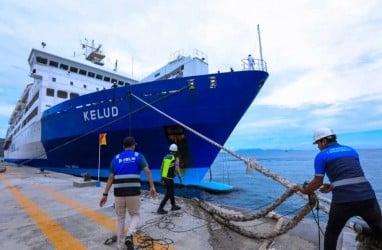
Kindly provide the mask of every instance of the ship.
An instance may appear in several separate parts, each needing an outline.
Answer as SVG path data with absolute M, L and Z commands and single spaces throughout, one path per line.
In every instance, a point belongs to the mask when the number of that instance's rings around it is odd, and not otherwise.
M 241 59 L 242 69 L 210 73 L 208 67 L 208 56 L 199 50 L 195 50 L 189 55 L 180 50 L 162 67 L 140 80 L 118 71 L 116 62 L 114 68 L 106 68 L 104 63 L 105 55 L 101 45 L 95 46 L 94 41 L 90 42 L 81 42 L 83 57 L 66 57 L 48 51 L 42 42 L 42 49 L 32 48 L 28 58 L 30 82 L 26 86 L 9 119 L 9 125 L 3 146 L 5 161 L 49 171 L 60 172 L 78 176 L 86 175 L 101 180 L 108 177 L 110 162 L 113 156 L 123 150 L 122 141 L 127 136 L 133 136 L 137 142 L 136 150 L 144 154 L 151 170 L 155 182 L 159 182 L 161 162 L 171 143 L 177 143 L 183 180 L 182 184 L 213 190 L 226 190 L 232 188 L 227 184 L 202 181 L 221 149 L 217 145 L 224 145 L 238 123 L 255 99 L 268 77 L 266 62 L 261 58 L 255 60 L 254 68 L 250 68 L 246 59 Z

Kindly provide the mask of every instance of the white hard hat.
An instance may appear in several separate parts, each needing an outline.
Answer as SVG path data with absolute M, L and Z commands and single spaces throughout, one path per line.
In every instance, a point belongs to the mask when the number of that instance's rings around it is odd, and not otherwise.
M 169 151 L 176 152 L 178 151 L 178 148 L 176 144 L 171 144 L 169 148 Z
M 314 131 L 313 138 L 313 144 L 316 144 L 318 140 L 319 140 L 332 135 L 335 135 L 332 129 L 324 127 L 320 128 L 316 128 Z

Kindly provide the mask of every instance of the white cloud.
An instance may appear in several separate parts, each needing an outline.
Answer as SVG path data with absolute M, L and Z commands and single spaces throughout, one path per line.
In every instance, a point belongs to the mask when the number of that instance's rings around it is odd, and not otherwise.
M 382 67 L 382 36 L 378 36 L 382 27 L 381 9 L 382 4 L 379 0 L 321 1 L 258 1 L 244 0 L 240 1 L 216 0 L 205 1 L 197 0 L 173 1 L 131 1 L 117 0 L 113 1 L 85 0 L 75 3 L 62 0 L 51 2 L 36 0 L 32 4 L 18 0 L 14 1 L 3 1 L 0 19 L 0 47 L 3 59 L 0 63 L 1 96 L 4 108 L 0 109 L 0 137 L 4 136 L 7 124 L 10 109 L 16 102 L 25 86 L 29 82 L 27 58 L 32 47 L 39 47 L 42 40 L 47 43 L 47 48 L 65 55 L 80 54 L 80 41 L 86 38 L 102 44 L 102 48 L 107 54 L 106 62 L 112 66 L 118 59 L 119 70 L 140 79 L 158 68 L 169 60 L 171 53 L 181 49 L 191 51 L 195 48 L 207 53 L 211 72 L 241 68 L 241 60 L 251 53 L 259 57 L 259 49 L 256 27 L 260 23 L 263 54 L 268 66 L 270 77 L 257 98 L 234 132 L 238 137 L 255 138 L 247 135 L 267 135 L 293 133 L 310 134 L 312 127 L 325 123 L 346 130 L 376 129 L 381 127 L 381 116 L 382 78 L 380 74 Z

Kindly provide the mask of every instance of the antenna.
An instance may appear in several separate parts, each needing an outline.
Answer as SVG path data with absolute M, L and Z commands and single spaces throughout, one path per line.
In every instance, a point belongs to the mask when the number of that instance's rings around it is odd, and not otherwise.
M 115 61 L 115 66 L 113 70 L 116 71 L 117 71 L 118 65 L 118 60 Z
M 103 66 L 104 64 L 102 61 L 105 57 L 101 49 L 102 45 L 100 43 L 99 45 L 96 49 L 94 46 L 94 40 L 91 41 L 92 45 L 90 46 L 88 45 L 88 41 L 85 37 L 86 45 L 85 43 L 81 43 L 82 47 L 82 49 L 85 49 L 85 54 L 86 60 L 90 61 L 98 65 Z
M 262 48 L 261 43 L 260 30 L 259 23 L 257 26 L 258 35 L 259 45 L 260 58 L 263 69 L 264 69 L 263 60 Z

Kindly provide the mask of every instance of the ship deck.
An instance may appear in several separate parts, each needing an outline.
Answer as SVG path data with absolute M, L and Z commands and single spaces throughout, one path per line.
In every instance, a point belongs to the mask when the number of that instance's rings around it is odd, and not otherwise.
M 6 171 L 0 174 L 0 185 L 1 191 L 0 202 L 1 206 L 0 213 L 0 249 L 115 249 L 117 244 L 105 245 L 105 240 L 114 234 L 116 217 L 113 206 L 113 197 L 111 193 L 105 207 L 100 208 L 98 204 L 104 189 L 104 183 L 98 186 L 95 181 L 85 181 L 81 178 L 54 172 L 43 172 L 34 168 L 14 166 L 3 162 L 1 167 L 6 167 Z M 295 228 L 287 233 L 276 238 L 272 241 L 249 238 L 232 231 L 218 223 L 193 200 L 177 197 L 177 203 L 183 208 L 178 211 L 171 211 L 166 215 L 157 215 L 156 211 L 163 196 L 160 193 L 154 201 L 143 190 L 141 212 L 140 233 L 134 240 L 137 249 L 270 249 L 318 249 L 317 227 L 312 221 L 304 220 Z M 342 235 L 342 249 L 356 249 L 355 234 L 352 230 L 346 229 Z M 252 226 L 256 230 L 266 230 L 274 226 L 272 222 L 259 220 Z M 240 212 L 240 208 L 233 208 Z

